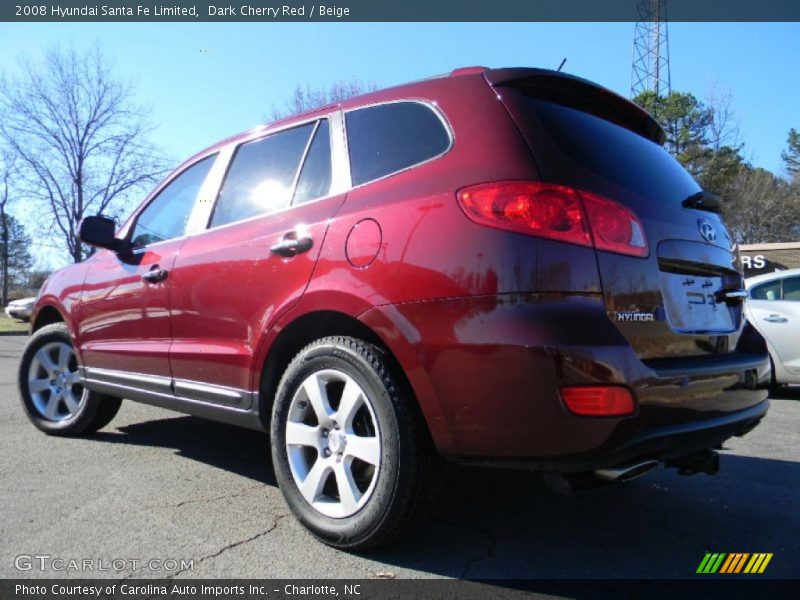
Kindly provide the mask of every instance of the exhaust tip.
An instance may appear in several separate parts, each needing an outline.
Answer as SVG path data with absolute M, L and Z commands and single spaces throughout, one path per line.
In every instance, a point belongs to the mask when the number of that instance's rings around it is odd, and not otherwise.
M 647 460 L 636 464 L 595 470 L 594 473 L 597 478 L 605 481 L 621 483 L 632 480 L 644 475 L 657 467 L 659 463 L 655 460 Z

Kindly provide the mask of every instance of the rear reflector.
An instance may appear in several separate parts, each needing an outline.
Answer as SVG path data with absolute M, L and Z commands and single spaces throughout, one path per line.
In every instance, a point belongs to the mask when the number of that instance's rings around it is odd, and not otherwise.
M 641 222 L 631 210 L 615 202 L 589 192 L 579 191 L 567 186 L 541 182 L 506 181 L 475 185 L 458 191 L 457 198 L 466 215 L 475 222 L 490 227 L 591 247 L 611 252 L 642 257 L 647 256 L 648 248 Z
M 621 416 L 633 414 L 635 410 L 635 404 L 632 396 L 628 389 L 618 386 L 582 386 L 578 387 L 567 387 L 561 388 L 561 396 L 564 403 L 570 412 L 582 416 Z

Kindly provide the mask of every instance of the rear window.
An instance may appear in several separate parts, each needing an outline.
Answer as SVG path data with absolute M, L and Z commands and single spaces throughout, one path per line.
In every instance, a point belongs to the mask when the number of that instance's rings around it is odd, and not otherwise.
M 647 199 L 670 203 L 679 203 L 701 190 L 693 178 L 663 147 L 624 127 L 578 109 L 520 94 L 520 100 L 515 111 L 517 121 L 532 147 L 543 178 L 569 184 L 581 185 L 572 181 L 576 164 L 583 173 L 577 176 L 587 179 L 599 178 L 613 183 Z M 552 157 L 554 147 L 568 162 Z
M 346 115 L 346 124 L 353 185 L 359 185 L 395 173 L 433 158 L 445 152 L 450 147 L 450 136 L 445 126 L 433 109 L 419 102 L 395 102 L 353 110 Z

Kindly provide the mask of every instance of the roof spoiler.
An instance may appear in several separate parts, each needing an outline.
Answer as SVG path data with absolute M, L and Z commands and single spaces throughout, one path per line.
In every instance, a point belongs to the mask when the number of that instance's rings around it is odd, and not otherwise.
M 531 68 L 492 69 L 485 72 L 486 80 L 494 87 L 509 87 L 518 89 L 536 97 L 566 105 L 595 115 L 615 123 L 661 145 L 666 141 L 666 134 L 657 121 L 646 111 L 634 103 L 610 90 L 584 79 L 552 70 Z

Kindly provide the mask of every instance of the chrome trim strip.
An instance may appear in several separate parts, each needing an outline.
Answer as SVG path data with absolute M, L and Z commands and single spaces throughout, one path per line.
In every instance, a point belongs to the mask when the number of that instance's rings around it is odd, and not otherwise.
M 260 431 L 266 431 L 258 412 L 257 394 L 247 392 L 248 397 L 254 401 L 248 406 L 239 407 L 191 398 L 175 396 L 171 390 L 167 393 L 139 387 L 130 383 L 122 383 L 126 379 L 130 382 L 151 382 L 154 378 L 160 385 L 164 377 L 153 376 L 102 369 L 96 369 L 81 367 L 80 371 L 83 384 L 87 389 L 162 408 L 196 416 Z M 218 385 L 214 388 L 226 389 Z M 207 384 L 195 384 L 202 387 Z M 233 393 L 243 393 L 238 390 Z
M 332 178 L 330 193 L 334 195 L 343 194 L 347 192 L 352 186 L 349 157 L 346 136 L 343 111 L 340 110 L 330 115 L 331 135 L 331 156 Z
M 163 397 L 228 407 L 238 410 L 246 410 L 252 407 L 257 407 L 257 394 L 250 391 L 201 382 L 130 372 L 99 368 L 80 367 L 79 371 L 84 384 L 92 390 L 94 385 L 111 386 L 125 391 L 154 393 Z
M 201 188 L 196 199 L 186 227 L 187 236 L 195 235 L 206 230 L 221 187 L 234 153 L 235 145 L 230 144 L 220 149 L 217 158 Z
M 82 379 L 93 381 L 99 381 L 115 385 L 128 386 L 155 392 L 172 395 L 172 378 L 164 376 L 148 375 L 138 373 L 98 368 L 94 368 L 82 367 L 80 372 Z
M 247 391 L 211 384 L 191 381 L 187 380 L 175 379 L 173 386 L 176 397 L 188 398 L 197 401 L 228 405 L 237 408 L 246 408 L 252 405 L 252 393 Z

